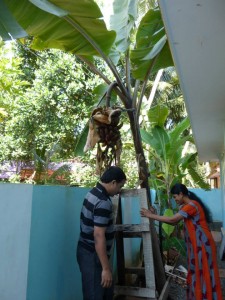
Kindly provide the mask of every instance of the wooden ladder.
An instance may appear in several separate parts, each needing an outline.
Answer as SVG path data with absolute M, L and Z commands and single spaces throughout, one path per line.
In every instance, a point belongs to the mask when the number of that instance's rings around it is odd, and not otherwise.
M 157 299 L 157 295 L 155 283 L 154 263 L 153 258 L 152 243 L 150 229 L 149 219 L 140 217 L 141 219 L 141 223 L 136 225 L 132 224 L 122 224 L 122 217 L 121 198 L 118 198 L 117 205 L 114 199 L 116 223 L 115 227 L 116 235 L 116 247 L 117 269 L 117 282 L 114 289 L 116 297 L 116 299 L 122 299 L 117 297 L 120 295 L 123 296 L 130 296 L 125 299 L 136 299 L 132 297 L 135 297 L 148 299 L 150 300 Z M 135 237 L 142 238 L 143 246 L 143 254 L 144 266 L 134 267 L 125 267 L 124 243 L 123 238 L 133 238 Z M 124 204 L 126 208 L 126 198 L 135 198 L 139 202 L 139 206 L 144 208 L 148 208 L 147 202 L 146 189 L 132 189 L 130 190 L 124 190 L 121 195 L 124 200 Z M 141 286 L 128 285 L 126 278 L 126 274 L 131 274 L 140 275 L 144 277 L 145 285 Z M 135 213 L 139 214 L 140 209 Z

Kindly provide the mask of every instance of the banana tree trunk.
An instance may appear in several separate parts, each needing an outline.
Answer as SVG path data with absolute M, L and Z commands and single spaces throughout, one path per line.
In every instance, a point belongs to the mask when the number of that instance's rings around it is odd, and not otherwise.
M 136 116 L 135 111 L 128 110 L 128 114 L 130 122 L 131 130 L 132 132 L 138 168 L 140 184 L 141 187 L 146 189 L 148 202 L 149 207 L 152 204 L 151 201 L 150 187 L 149 186 L 148 178 L 150 175 L 148 169 L 147 163 L 145 158 L 143 149 L 139 125 Z M 158 238 L 153 221 L 150 221 L 150 226 L 152 238 L 152 244 L 154 264 L 156 281 L 156 289 L 160 294 L 163 289 L 166 279 L 159 244 Z
M 148 180 L 149 174 L 147 163 L 144 154 L 141 137 L 140 132 L 139 124 L 136 120 L 136 115 L 135 111 L 130 110 L 132 111 L 128 111 L 128 115 L 130 123 L 133 138 L 135 151 L 136 155 L 136 161 L 137 159 L 139 177 L 140 185 L 142 188 L 146 188 L 147 192 L 147 197 L 151 206 L 152 202 L 151 204 L 151 198 Z

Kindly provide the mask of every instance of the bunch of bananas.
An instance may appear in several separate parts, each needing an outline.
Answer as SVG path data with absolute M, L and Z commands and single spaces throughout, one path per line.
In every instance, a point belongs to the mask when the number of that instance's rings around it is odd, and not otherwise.
M 109 107 L 99 107 L 94 109 L 91 115 L 91 119 L 89 123 L 89 131 L 84 151 L 95 148 L 96 142 L 98 145 L 97 151 L 96 170 L 96 174 L 101 174 L 104 170 L 112 164 L 113 160 L 115 161 L 115 165 L 120 165 L 120 157 L 122 149 L 122 144 L 121 139 L 120 130 L 123 125 L 120 121 L 121 109 L 117 107 L 113 108 Z
M 99 124 L 98 128 L 97 126 L 97 131 L 100 138 L 99 143 L 103 143 L 102 144 L 103 147 L 108 146 L 113 147 L 116 143 L 117 141 L 121 139 L 120 130 L 123 124 L 121 122 L 121 124 L 116 126 L 104 124 Z

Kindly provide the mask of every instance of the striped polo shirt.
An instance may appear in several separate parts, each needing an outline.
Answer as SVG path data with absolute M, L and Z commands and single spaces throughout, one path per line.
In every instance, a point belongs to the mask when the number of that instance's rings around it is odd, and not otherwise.
M 98 184 L 92 190 L 88 192 L 84 200 L 81 212 L 80 219 L 80 233 L 79 244 L 89 251 L 94 252 L 95 250 L 94 235 L 94 226 L 101 227 L 106 227 L 106 233 L 105 233 L 107 249 L 107 254 L 109 254 L 113 242 L 114 236 L 113 216 L 112 211 L 112 203 L 108 193 L 104 187 L 100 183 L 96 183 Z

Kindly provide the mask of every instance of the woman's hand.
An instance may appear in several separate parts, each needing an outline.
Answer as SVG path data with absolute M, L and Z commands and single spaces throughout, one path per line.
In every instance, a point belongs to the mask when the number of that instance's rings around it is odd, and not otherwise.
M 155 209 L 154 207 L 150 207 L 150 210 L 149 210 L 145 208 L 141 208 L 140 213 L 142 217 L 152 218 L 155 214 Z
M 156 214 L 156 211 L 152 206 L 149 210 L 145 208 L 141 208 L 140 213 L 142 217 L 146 217 L 157 221 L 166 223 L 172 225 L 177 224 L 181 219 L 182 221 L 183 217 L 180 213 L 176 213 L 176 214 L 170 217 L 171 216 L 161 216 Z

